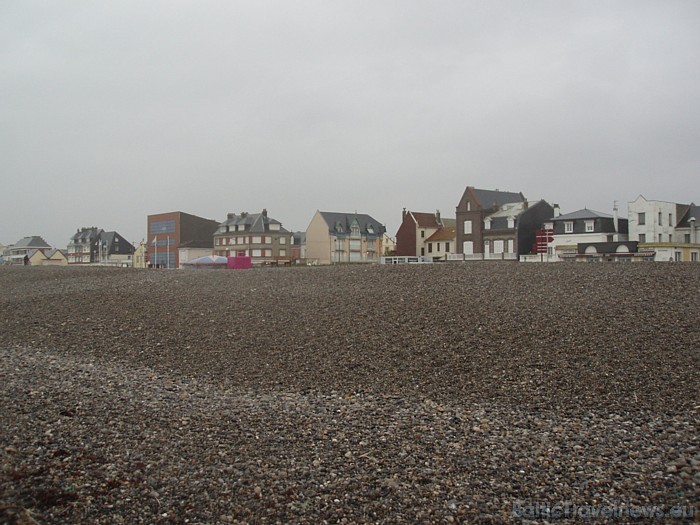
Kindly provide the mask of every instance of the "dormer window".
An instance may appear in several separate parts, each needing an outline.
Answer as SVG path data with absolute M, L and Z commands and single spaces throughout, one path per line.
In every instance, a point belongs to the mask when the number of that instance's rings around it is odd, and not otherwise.
M 492 221 L 490 218 L 488 218 L 484 220 L 484 229 L 486 230 L 490 230 Z M 467 233 L 466 230 L 465 233 Z
M 369 234 L 374 234 L 374 228 L 372 224 L 370 224 L 367 226 L 367 230 Z
M 511 229 L 515 227 L 515 218 L 513 217 L 508 217 L 507 222 L 508 228 Z
M 565 233 L 573 233 L 574 230 L 573 225 L 573 221 L 567 221 L 564 223 L 564 227 Z
M 344 230 L 341 224 L 339 222 L 336 226 L 336 232 L 339 233 L 343 233 L 344 231 Z
M 585 231 L 588 233 L 594 232 L 594 221 L 592 220 L 588 220 L 586 221 L 585 222 Z

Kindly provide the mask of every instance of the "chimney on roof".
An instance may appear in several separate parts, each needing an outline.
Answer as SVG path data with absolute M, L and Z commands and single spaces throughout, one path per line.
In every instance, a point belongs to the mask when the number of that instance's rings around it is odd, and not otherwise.
M 268 215 L 267 209 L 265 208 L 263 208 L 262 213 L 263 217 L 267 217 Z
M 554 218 L 559 217 L 560 215 L 560 207 L 558 204 L 554 203 L 553 206 L 553 213 Z
M 405 218 L 407 214 L 406 208 L 404 206 L 402 213 L 402 220 L 405 219 Z
M 436 219 L 437 223 L 441 225 L 441 219 L 440 210 L 438 209 L 435 214 Z
M 614 230 L 616 233 L 620 233 L 619 232 L 618 208 L 617 201 L 614 201 L 613 212 L 613 216 Z
M 247 217 L 248 216 L 248 212 L 244 211 L 242 213 L 241 211 L 240 217 L 243 218 Z
M 234 214 L 236 213 L 227 213 L 227 219 L 234 219 L 236 215 Z

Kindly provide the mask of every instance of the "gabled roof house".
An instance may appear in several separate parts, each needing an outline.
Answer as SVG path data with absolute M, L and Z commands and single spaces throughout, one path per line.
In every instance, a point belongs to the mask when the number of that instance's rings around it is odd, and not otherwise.
M 369 215 L 354 213 L 324 212 L 317 211 L 311 221 L 306 232 L 306 259 L 319 264 L 367 262 L 378 262 L 382 252 L 382 239 L 386 229 L 381 223 Z

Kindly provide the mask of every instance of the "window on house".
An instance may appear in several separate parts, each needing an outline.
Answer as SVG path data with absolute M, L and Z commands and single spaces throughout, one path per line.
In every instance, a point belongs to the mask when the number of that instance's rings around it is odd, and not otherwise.
M 253 236 L 251 240 L 251 243 L 254 244 L 261 244 L 262 242 L 262 237 L 260 236 Z
M 645 225 L 645 213 L 643 212 L 639 213 L 638 214 L 638 224 L 641 225 Z
M 552 222 L 546 222 L 548 223 L 544 223 L 544 229 L 547 230 L 553 230 L 554 228 L 554 226 Z
M 421 230 L 421 238 L 425 238 L 425 230 Z
M 279 255 L 283 257 L 287 256 L 286 255 L 286 249 L 280 249 L 279 251 Z
M 684 241 L 686 244 L 690 244 L 691 240 L 691 235 L 689 234 L 685 234 L 684 237 Z
M 675 254 L 675 260 L 676 262 L 680 262 L 681 260 L 681 252 L 676 251 Z
M 421 249 L 421 256 L 425 256 L 425 249 L 423 246 Z
M 450 243 L 448 242 L 446 243 L 445 244 L 445 252 L 449 252 L 450 250 Z
M 671 243 L 672 241 L 672 234 L 668 234 L 668 242 Z
M 571 221 L 567 221 L 564 223 L 565 227 L 565 233 L 573 233 L 574 228 L 573 227 L 573 222 Z
M 661 243 L 662 241 L 662 234 L 658 234 L 658 242 Z
M 691 252 L 691 262 L 697 262 L 698 260 L 698 252 Z
M 428 253 L 432 253 L 433 252 L 433 248 L 432 243 L 428 243 Z
M 491 219 L 485 219 L 484 222 L 484 229 L 486 230 L 490 230 L 491 228 Z
M 469 202 L 467 202 L 467 211 L 471 211 L 471 203 Z
M 508 228 L 511 229 L 515 227 L 515 219 L 511 217 L 509 217 L 508 220 Z
M 287 238 L 285 237 L 280 237 L 279 240 L 279 244 L 284 245 L 287 243 Z
M 594 221 L 586 221 L 585 224 L 585 230 L 587 233 L 590 232 L 594 232 Z
M 668 216 L 669 226 L 673 226 L 672 213 L 669 213 Z
M 437 243 L 436 250 L 438 252 L 440 252 L 440 243 Z
M 262 255 L 262 250 L 260 249 L 253 249 L 252 252 L 252 256 L 255 257 L 261 257 Z
M 646 235 L 644 234 L 639 234 L 639 242 L 641 243 L 645 243 L 646 241 Z
M 464 229 L 463 230 L 464 234 L 472 234 L 472 221 L 468 220 L 465 220 L 463 224 Z

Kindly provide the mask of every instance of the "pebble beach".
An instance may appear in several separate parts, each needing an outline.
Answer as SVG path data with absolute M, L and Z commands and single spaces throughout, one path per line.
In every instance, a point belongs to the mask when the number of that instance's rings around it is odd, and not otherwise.
M 567 504 L 597 508 L 683 508 L 684 515 L 661 520 L 682 523 L 700 521 L 700 317 L 700 272 L 694 264 L 532 264 L 478 262 L 407 266 L 353 266 L 259 269 L 244 271 L 162 271 L 95 268 L 0 268 L 0 523 L 233 523 L 543 523 L 550 508 Z M 616 523 L 638 522 L 622 512 Z

